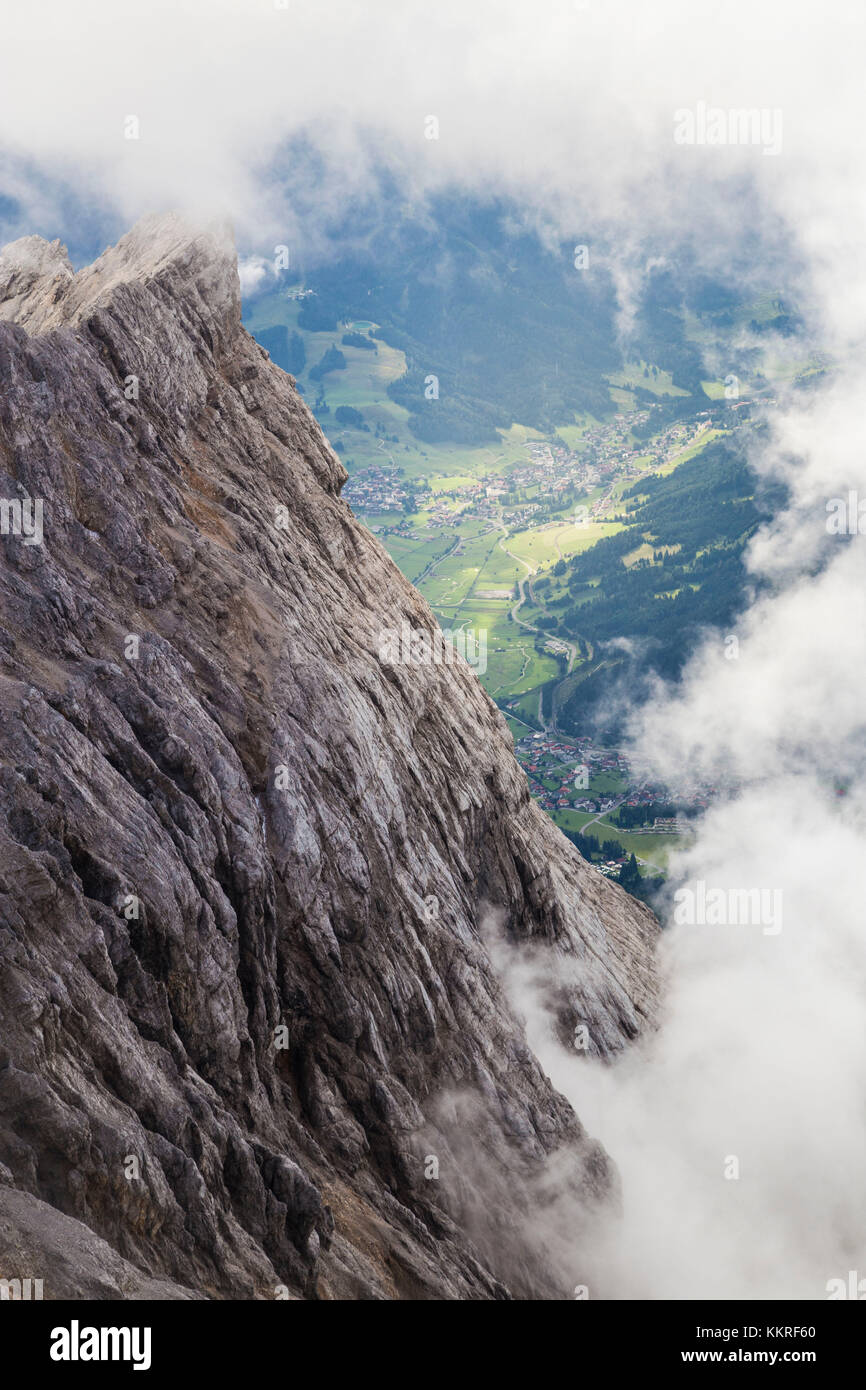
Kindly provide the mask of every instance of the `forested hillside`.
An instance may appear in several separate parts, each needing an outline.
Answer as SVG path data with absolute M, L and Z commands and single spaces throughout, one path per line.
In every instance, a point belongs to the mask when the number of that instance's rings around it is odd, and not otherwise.
M 578 727 L 591 714 L 600 721 L 617 720 L 617 689 L 626 678 L 631 686 L 650 670 L 670 679 L 679 675 L 703 628 L 730 625 L 743 604 L 748 575 L 742 564 L 743 549 L 760 524 L 779 506 L 781 498 L 768 490 L 758 492 L 757 479 L 737 446 L 720 439 L 667 476 L 654 475 L 633 485 L 625 494 L 627 528 L 572 558 L 557 578 L 563 587 L 553 591 L 547 607 L 559 617 L 554 632 L 582 640 L 593 659 L 576 677 L 558 712 L 562 728 Z

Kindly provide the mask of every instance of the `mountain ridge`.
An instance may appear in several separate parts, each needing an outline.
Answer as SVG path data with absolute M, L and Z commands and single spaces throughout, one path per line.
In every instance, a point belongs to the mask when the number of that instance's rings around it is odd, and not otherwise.
M 0 1019 L 0 1275 L 13 1276 L 4 1205 L 24 1193 L 103 1240 L 141 1276 L 209 1297 L 448 1298 L 565 1297 L 562 1270 L 552 1270 L 527 1227 L 554 1157 L 578 1213 L 615 1193 L 613 1167 L 533 1059 L 491 962 L 483 925 L 493 914 L 508 937 L 569 960 L 568 980 L 551 1000 L 563 1036 L 586 1023 L 594 1054 L 611 1057 L 652 1018 L 656 996 L 652 914 L 592 870 L 532 802 L 502 717 L 465 663 L 389 666 L 379 656 L 383 628 L 437 629 L 431 611 L 339 496 L 346 474 L 292 383 L 242 327 L 235 253 L 228 228 L 198 229 L 171 215 L 146 218 L 91 266 L 73 273 L 61 245 L 26 237 L 0 253 L 0 493 L 44 501 L 44 543 L 4 533 L 0 633 Z M 33 1259 L 50 1247 L 31 1221 Z

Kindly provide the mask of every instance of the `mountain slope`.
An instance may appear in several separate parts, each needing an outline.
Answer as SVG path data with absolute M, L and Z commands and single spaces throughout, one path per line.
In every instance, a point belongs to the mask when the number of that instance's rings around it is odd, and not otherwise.
M 288 378 L 242 328 L 234 249 L 222 228 L 198 231 L 171 217 L 146 219 L 90 267 L 74 275 L 61 246 L 26 237 L 0 257 L 0 498 L 43 500 L 43 543 L 3 526 L 0 601 L 0 1274 L 40 1275 L 13 1265 L 15 1216 L 32 1198 L 70 1218 L 63 1243 L 74 1266 L 73 1222 L 89 1270 L 95 1233 L 143 1277 L 214 1297 L 367 1297 L 493 1298 L 567 1293 L 530 1233 L 551 1154 L 580 1211 L 615 1184 L 609 1162 L 541 1072 L 501 991 L 488 952 L 486 922 L 562 955 L 570 982 L 556 1002 L 564 1031 L 586 1022 L 593 1052 L 612 1054 L 637 1032 L 654 1007 L 654 918 L 588 867 L 531 800 L 501 716 L 465 664 L 389 665 L 379 659 L 383 633 L 402 624 L 434 632 L 432 613 L 339 497 L 345 473 Z M 50 1219 L 29 1222 L 28 1259 L 50 1265 Z

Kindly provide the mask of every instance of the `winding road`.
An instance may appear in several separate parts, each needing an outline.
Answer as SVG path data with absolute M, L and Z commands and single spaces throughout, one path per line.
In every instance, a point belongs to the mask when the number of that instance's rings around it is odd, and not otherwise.
M 527 561 L 504 546 L 503 540 L 508 534 L 505 527 L 501 527 L 502 533 L 498 543 L 500 549 L 511 558 L 525 568 L 528 573 L 522 578 L 518 579 L 519 600 L 511 611 L 512 620 L 523 627 L 546 637 L 550 636 L 537 626 L 526 621 L 518 616 L 520 609 L 526 601 L 525 585 L 529 583 L 531 596 L 531 579 L 537 572 L 537 568 L 530 565 Z M 576 645 L 563 638 L 555 638 L 568 648 L 569 654 L 567 673 L 570 672 L 578 653 Z

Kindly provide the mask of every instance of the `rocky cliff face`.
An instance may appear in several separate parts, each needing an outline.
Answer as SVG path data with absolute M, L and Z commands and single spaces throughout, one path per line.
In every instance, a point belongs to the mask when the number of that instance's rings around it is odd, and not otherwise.
M 466 665 L 383 662 L 382 633 L 402 625 L 434 633 L 432 614 L 339 496 L 345 473 L 299 395 L 242 327 L 234 251 L 229 236 L 154 217 L 76 275 L 60 245 L 31 237 L 7 247 L 0 261 L 0 990 L 0 1276 L 43 1277 L 46 1297 L 443 1297 L 568 1296 L 533 1232 L 550 1197 L 550 1162 L 578 1211 L 611 1190 L 611 1166 L 532 1057 L 492 969 L 483 925 L 490 918 L 512 939 L 533 938 L 570 965 L 557 1005 L 564 1030 L 586 1022 L 593 1051 L 610 1054 L 636 1033 L 652 1006 L 653 917 L 589 868 L 530 799 L 502 718 Z

